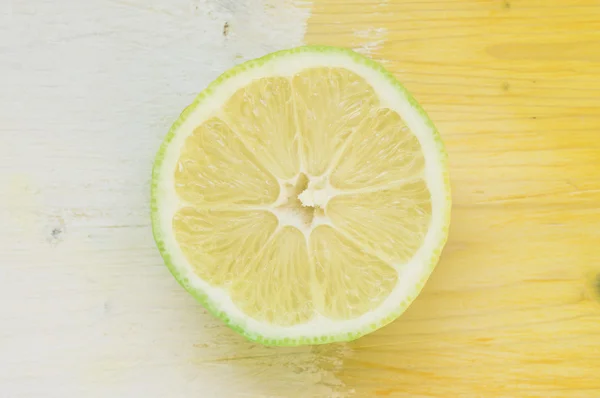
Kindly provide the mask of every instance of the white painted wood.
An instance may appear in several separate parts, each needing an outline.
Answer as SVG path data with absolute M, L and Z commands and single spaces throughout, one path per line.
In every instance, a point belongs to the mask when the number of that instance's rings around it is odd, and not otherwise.
M 173 120 L 207 83 L 235 63 L 278 49 L 301 44 L 309 7 L 283 0 L 27 0 L 4 0 L 0 6 L 0 307 L 0 397 L 193 397 L 332 396 L 337 382 L 332 375 L 346 354 L 340 347 L 285 349 L 267 348 L 248 343 L 214 319 L 180 287 L 167 270 L 155 248 L 149 223 L 149 180 L 154 154 Z

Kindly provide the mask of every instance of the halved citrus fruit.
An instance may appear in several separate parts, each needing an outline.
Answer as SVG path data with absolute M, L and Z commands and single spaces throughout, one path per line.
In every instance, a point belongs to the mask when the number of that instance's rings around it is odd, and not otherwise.
M 447 237 L 450 215 L 450 189 L 443 143 L 428 117 L 403 87 L 384 67 L 351 51 L 337 48 L 308 46 L 274 53 L 231 69 L 208 86 L 174 123 L 157 156 L 152 178 L 152 220 L 155 239 L 165 262 L 178 281 L 214 315 L 248 338 L 269 345 L 300 345 L 352 340 L 385 325 L 400 315 L 416 297 L 436 264 Z

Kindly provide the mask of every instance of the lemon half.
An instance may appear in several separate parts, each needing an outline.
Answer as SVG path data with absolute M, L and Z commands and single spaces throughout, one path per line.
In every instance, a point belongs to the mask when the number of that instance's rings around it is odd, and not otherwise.
M 270 345 L 294 345 L 349 341 L 380 328 L 396 318 L 414 301 L 436 264 L 447 237 L 451 202 L 445 150 L 436 129 L 419 105 L 390 73 L 377 63 L 349 50 L 319 46 L 307 46 L 275 53 L 236 66 L 211 83 L 181 115 L 170 130 L 159 151 L 153 168 L 151 205 L 154 236 L 162 257 L 177 280 L 213 314 L 250 340 Z

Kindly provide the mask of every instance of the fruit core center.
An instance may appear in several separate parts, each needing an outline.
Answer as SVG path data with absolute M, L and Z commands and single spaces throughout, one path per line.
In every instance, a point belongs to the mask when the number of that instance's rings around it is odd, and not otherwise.
M 310 227 L 314 225 L 314 221 L 319 218 L 325 217 L 325 207 L 330 195 L 327 188 L 326 180 L 322 178 L 310 178 L 302 173 L 296 179 L 295 183 L 285 183 L 282 187 L 282 192 L 284 197 L 281 205 L 277 206 L 277 210 L 287 215 L 288 218 L 294 220 L 293 224 L 304 227 Z

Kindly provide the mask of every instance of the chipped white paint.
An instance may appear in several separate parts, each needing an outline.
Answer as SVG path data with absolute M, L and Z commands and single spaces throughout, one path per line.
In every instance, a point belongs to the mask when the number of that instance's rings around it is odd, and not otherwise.
M 0 5 L 0 220 L 0 397 L 291 397 L 316 397 L 345 396 L 345 389 L 333 375 L 349 354 L 343 346 L 276 350 L 248 343 L 207 314 L 171 277 L 154 247 L 149 220 L 149 176 L 154 154 L 173 120 L 195 95 L 222 71 L 243 60 L 302 43 L 309 6 L 284 0 L 29 0 L 8 0 Z
M 353 45 L 353 50 L 364 55 L 372 57 L 376 51 L 380 49 L 384 44 L 387 33 L 387 28 L 377 28 L 371 27 L 367 29 L 354 29 L 353 34 L 356 39 Z

